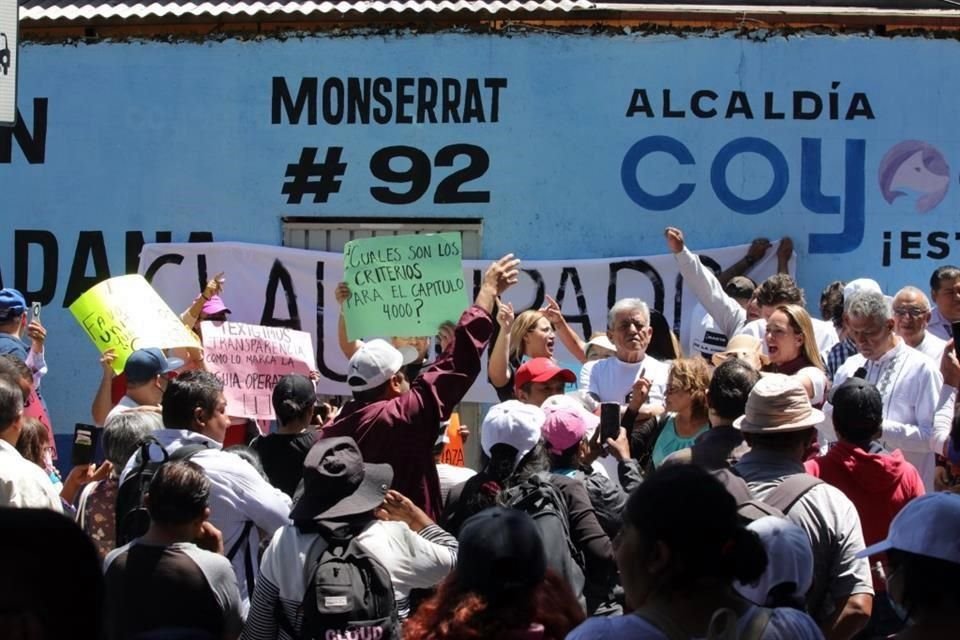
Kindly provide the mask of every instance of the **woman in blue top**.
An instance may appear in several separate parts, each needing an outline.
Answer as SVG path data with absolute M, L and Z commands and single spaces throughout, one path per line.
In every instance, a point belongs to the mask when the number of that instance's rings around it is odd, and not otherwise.
M 697 357 L 675 360 L 672 364 L 665 391 L 665 414 L 649 420 L 636 427 L 631 435 L 631 453 L 638 461 L 646 473 L 659 466 L 670 453 L 690 447 L 698 436 L 709 429 L 706 393 L 710 383 L 711 373 L 704 359 Z

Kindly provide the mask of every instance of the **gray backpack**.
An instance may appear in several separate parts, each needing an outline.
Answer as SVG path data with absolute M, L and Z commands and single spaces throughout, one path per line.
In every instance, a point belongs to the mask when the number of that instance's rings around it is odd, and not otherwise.
M 725 487 L 736 500 L 738 513 L 744 525 L 766 516 L 786 517 L 792 507 L 810 490 L 824 482 L 818 478 L 806 473 L 795 474 L 786 478 L 762 499 L 756 497 L 745 480 L 732 469 L 720 469 L 711 472 Z
M 281 610 L 278 616 L 279 625 L 291 636 L 305 640 L 344 640 L 364 638 L 379 640 L 399 640 L 401 630 L 391 576 L 382 563 L 357 544 L 356 535 L 338 536 L 322 533 L 308 550 L 304 566 L 304 582 L 306 590 L 301 606 L 303 615 L 300 633 L 296 633 Z

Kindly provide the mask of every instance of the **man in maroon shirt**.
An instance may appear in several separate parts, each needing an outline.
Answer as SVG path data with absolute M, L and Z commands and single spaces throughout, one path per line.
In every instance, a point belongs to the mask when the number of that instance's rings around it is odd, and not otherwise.
M 440 427 L 473 384 L 481 369 L 481 356 L 489 341 L 494 327 L 493 311 L 499 295 L 518 281 L 519 261 L 509 254 L 491 265 L 486 272 L 473 306 L 465 311 L 455 329 L 453 340 L 433 363 L 425 367 L 412 382 L 403 373 L 404 355 L 384 340 L 372 340 L 361 346 L 348 362 L 347 381 L 353 391 L 354 400 L 345 406 L 332 424 L 322 430 L 321 437 L 351 436 L 357 443 L 366 462 L 390 464 L 394 470 L 393 488 L 403 494 L 436 521 L 442 510 L 439 482 L 432 452 Z

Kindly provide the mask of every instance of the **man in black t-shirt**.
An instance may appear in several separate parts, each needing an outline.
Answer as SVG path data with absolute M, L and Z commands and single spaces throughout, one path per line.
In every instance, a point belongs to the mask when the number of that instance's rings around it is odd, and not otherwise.
M 316 441 L 317 432 L 310 427 L 316 403 L 316 392 L 313 384 L 306 376 L 291 374 L 281 378 L 273 390 L 272 401 L 278 424 L 278 432 L 256 438 L 249 446 L 258 453 L 269 482 L 292 497 L 301 478 L 304 463 L 307 453 Z
M 220 532 L 208 522 L 210 485 L 201 467 L 189 460 L 164 463 L 151 481 L 145 501 L 151 520 L 150 528 L 144 536 L 110 553 L 104 563 L 107 606 L 104 619 L 107 640 L 123 640 L 136 637 L 151 637 L 182 640 L 221 640 L 238 638 L 242 628 L 241 599 L 231 562 L 223 556 L 223 540 Z

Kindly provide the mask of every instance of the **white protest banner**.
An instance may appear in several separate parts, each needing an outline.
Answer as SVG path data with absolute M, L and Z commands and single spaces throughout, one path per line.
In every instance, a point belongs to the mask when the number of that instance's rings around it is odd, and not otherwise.
M 206 368 L 222 381 L 230 415 L 256 419 L 274 419 L 271 397 L 273 388 L 282 376 L 293 373 L 307 376 L 316 368 L 313 344 L 309 333 L 284 327 L 268 327 L 235 322 L 202 322 L 201 327 Z
M 343 280 L 343 254 L 241 243 L 219 242 L 215 243 L 170 243 L 148 244 L 143 247 L 139 269 L 173 308 L 187 308 L 198 291 L 183 283 L 203 283 L 213 274 L 225 271 L 228 285 L 222 296 L 232 311 L 232 319 L 267 326 L 280 326 L 309 332 L 315 340 L 317 369 L 322 376 L 317 391 L 328 394 L 351 395 L 345 382 L 346 360 L 338 346 L 337 325 L 340 310 L 333 294 L 338 282 Z M 606 330 L 606 313 L 618 298 L 639 297 L 664 314 L 674 328 L 679 327 L 681 343 L 686 345 L 691 313 L 697 303 L 693 295 L 683 288 L 674 256 L 668 255 L 579 260 L 523 260 L 520 282 L 503 296 L 517 311 L 544 306 L 548 294 L 556 299 L 572 328 L 587 338 L 593 332 Z M 701 261 L 716 271 L 726 268 L 746 255 L 747 245 L 701 251 Z M 468 297 L 472 299 L 491 260 L 463 260 L 463 268 Z M 465 399 L 474 402 L 496 402 L 496 396 L 483 370 Z M 776 271 L 775 248 L 749 271 L 751 277 L 760 281 Z M 574 359 L 558 344 L 556 357 L 563 365 L 576 368 Z M 433 335 L 435 328 L 424 333 Z

